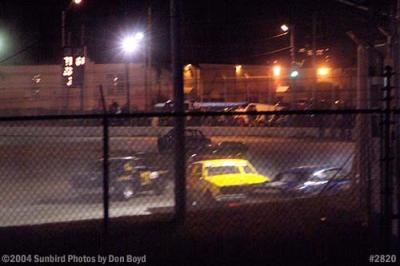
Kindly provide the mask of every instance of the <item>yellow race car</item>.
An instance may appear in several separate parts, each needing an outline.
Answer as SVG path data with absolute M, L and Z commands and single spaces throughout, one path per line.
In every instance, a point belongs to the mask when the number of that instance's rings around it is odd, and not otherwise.
M 239 202 L 246 198 L 253 190 L 256 186 L 262 183 L 270 181 L 269 177 L 258 174 L 255 168 L 249 161 L 242 159 L 214 159 L 212 160 L 201 160 L 192 162 L 187 170 L 187 182 L 188 202 L 190 206 L 201 206 L 206 207 L 215 205 L 215 203 L 227 203 Z

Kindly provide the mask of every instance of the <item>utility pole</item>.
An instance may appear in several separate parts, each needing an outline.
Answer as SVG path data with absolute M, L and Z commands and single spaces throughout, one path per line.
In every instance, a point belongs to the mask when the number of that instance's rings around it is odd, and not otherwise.
M 384 123 L 384 127 L 382 131 L 380 147 L 382 154 L 380 186 L 381 193 L 380 197 L 381 205 L 380 209 L 376 208 L 379 212 L 381 219 L 381 232 L 386 245 L 390 243 L 390 239 L 394 233 L 399 237 L 400 225 L 399 221 L 400 215 L 399 211 L 400 201 L 400 143 L 399 139 L 400 133 L 400 114 L 394 116 L 395 126 L 390 126 L 393 122 L 390 118 L 393 113 L 393 106 L 398 110 L 400 107 L 400 55 L 399 51 L 400 45 L 400 41 L 399 37 L 400 31 L 400 0 L 393 3 L 390 14 L 379 11 L 381 3 L 378 1 L 372 1 L 369 7 L 357 5 L 349 1 L 341 0 L 337 1 L 356 8 L 363 11 L 369 12 L 368 29 L 371 34 L 373 28 L 379 25 L 379 19 L 381 15 L 390 19 L 391 29 L 390 33 L 386 34 L 384 30 L 379 30 L 387 37 L 386 48 L 386 66 L 384 96 Z M 392 96 L 390 84 L 393 75 L 394 93 L 395 100 L 394 104 L 390 102 Z M 395 160 L 394 167 L 390 154 L 395 154 Z M 370 33 L 369 43 L 373 42 L 373 37 Z M 391 70 L 390 65 L 394 65 L 394 74 Z M 393 146 L 395 146 L 395 150 L 393 152 Z M 397 211 L 394 216 L 393 211 Z M 397 226 L 393 222 L 397 221 Z
M 83 77 L 83 81 L 81 85 L 80 86 L 80 111 L 83 112 L 84 110 L 85 105 L 84 104 L 85 96 L 84 98 L 85 84 L 85 80 Z M 85 37 L 85 27 L 83 23 L 81 26 L 80 47 L 81 45 L 83 55 L 86 57 Z M 85 74 L 84 77 L 86 76 Z
M 66 12 L 64 9 L 61 14 L 61 47 L 64 48 L 65 48 L 66 44 L 65 22 L 66 16 Z
M 317 94 L 317 73 L 316 68 L 317 70 L 316 59 L 316 42 L 317 22 L 317 16 L 316 11 L 313 11 L 312 20 L 312 63 L 313 75 L 312 94 L 312 98 L 314 102 L 315 102 Z
M 293 66 L 295 66 L 296 62 L 296 56 L 295 39 L 295 25 L 293 24 L 291 24 L 289 28 L 290 34 L 290 46 L 291 64 Z
M 148 15 L 148 41 L 147 45 L 148 49 L 148 62 L 149 70 L 148 77 L 150 78 L 148 82 L 148 92 L 150 96 L 150 104 L 151 106 L 153 97 L 152 88 L 153 81 L 152 68 L 152 9 L 151 0 L 149 0 Z
M 64 57 L 66 44 L 66 32 L 65 25 L 66 15 L 66 11 L 64 10 L 62 10 L 61 15 L 61 56 Z M 64 84 L 65 83 L 61 82 L 61 88 L 59 93 L 61 97 L 60 96 L 60 101 L 59 106 L 60 110 L 58 111 L 64 111 L 67 109 L 68 103 L 68 87 L 66 93 L 64 91 Z M 63 102 L 63 96 L 64 96 L 66 100 L 64 104 Z M 65 93 L 65 97 L 64 94 L 64 92 Z
M 374 197 L 369 192 L 369 187 L 371 183 L 369 179 L 369 172 L 368 170 L 371 166 L 369 152 L 369 148 L 371 141 L 371 129 L 369 121 L 369 117 L 365 114 L 357 114 L 355 121 L 355 138 L 356 142 L 355 157 L 355 162 L 356 166 L 355 168 L 360 186 L 359 194 L 360 196 L 360 204 L 363 211 L 365 211 L 367 221 L 370 222 L 372 218 L 371 213 L 372 213 L 371 209 L 377 209 L 377 207 L 371 207 L 371 201 Z M 356 37 L 354 33 L 350 32 L 347 32 L 348 36 L 357 44 L 357 91 L 356 95 L 357 105 L 357 109 L 367 109 L 369 101 L 368 93 L 369 85 L 368 79 L 369 59 L 369 47 L 367 43 Z
M 371 130 L 368 121 L 368 116 L 364 114 L 357 114 L 355 128 L 356 129 L 355 136 L 357 141 L 356 144 L 356 155 L 357 171 L 360 184 L 361 203 L 361 207 L 366 211 L 367 215 L 371 213 L 370 206 L 371 197 L 368 192 L 369 176 L 369 172 L 368 170 L 370 166 L 369 158 L 369 151 L 368 149 L 371 138 Z M 368 88 L 368 69 L 369 63 L 368 48 L 363 45 L 358 45 L 357 52 L 357 109 L 367 109 L 368 103 L 369 101 L 367 92 Z M 367 220 L 371 218 L 367 216 Z
M 145 69 L 145 109 L 148 110 L 150 109 L 152 100 L 152 70 L 151 72 L 152 66 L 152 13 L 151 0 L 147 0 L 147 27 L 146 48 Z
M 395 8 L 395 18 L 392 23 L 394 30 L 394 44 L 392 45 L 394 61 L 394 72 L 395 70 L 394 81 L 395 86 L 394 93 L 395 101 L 394 105 L 397 110 L 400 109 L 400 75 L 399 77 L 400 69 L 400 51 L 399 53 L 400 45 L 400 20 L 399 22 L 400 14 L 400 0 L 397 0 Z M 395 230 L 394 234 L 398 237 L 400 236 L 400 172 L 400 142 L 399 138 L 400 134 L 400 114 L 396 114 L 394 120 L 395 118 L 395 170 L 394 185 L 395 189 L 394 202 L 394 210 L 397 215 L 394 226 Z
M 130 63 L 130 56 L 128 56 L 124 59 L 126 60 L 124 65 L 125 77 L 126 96 L 126 103 L 127 109 L 126 107 L 127 113 L 130 113 L 130 83 L 129 79 L 130 77 L 129 73 Z M 125 5 L 124 20 L 125 26 L 129 25 L 128 24 L 128 12 L 129 8 L 128 4 L 128 0 L 125 0 L 124 5 Z
M 381 233 L 383 237 L 383 243 L 385 248 L 389 249 L 391 246 L 391 239 L 393 231 L 392 218 L 393 220 L 393 204 L 394 200 L 393 195 L 393 163 L 392 130 L 392 124 L 393 120 L 392 109 L 392 78 L 394 74 L 391 66 L 385 66 L 385 77 L 383 93 L 383 111 L 384 111 L 382 144 L 383 144 L 382 168 L 381 191 L 382 196 L 381 207 L 381 219 L 380 223 L 381 227 Z
M 131 99 L 130 92 L 130 84 L 129 77 L 130 79 L 129 70 L 129 65 L 130 67 L 129 59 L 127 59 L 127 61 L 125 63 L 125 75 L 126 93 L 126 97 L 127 113 L 130 113 L 130 97 Z

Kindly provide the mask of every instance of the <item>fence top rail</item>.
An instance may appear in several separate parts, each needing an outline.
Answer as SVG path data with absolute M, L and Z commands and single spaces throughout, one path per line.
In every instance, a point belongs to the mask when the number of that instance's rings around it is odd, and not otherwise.
M 190 117 L 213 116 L 225 116 L 248 115 L 252 116 L 265 115 L 324 115 L 347 114 L 383 114 L 388 112 L 396 114 L 400 114 L 400 109 L 343 109 L 337 110 L 318 109 L 314 110 L 291 110 L 269 111 L 251 111 L 247 112 L 227 111 L 206 111 L 184 112 L 143 112 L 119 114 L 85 114 L 63 115 L 50 115 L 28 116 L 16 116 L 0 117 L 0 122 L 15 121 L 29 121 L 52 120 L 62 120 L 85 119 L 110 119 L 133 118 L 171 117 L 185 117 L 192 116 Z

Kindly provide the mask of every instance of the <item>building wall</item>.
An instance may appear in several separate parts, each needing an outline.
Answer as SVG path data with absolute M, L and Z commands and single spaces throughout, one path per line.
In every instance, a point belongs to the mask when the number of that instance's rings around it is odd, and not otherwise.
M 55 65 L 41 65 L 37 66 L 0 66 L 0 109 L 3 113 L 7 111 L 11 113 L 20 110 L 26 110 L 43 108 L 50 109 L 57 109 L 60 107 L 62 91 L 61 90 L 61 66 Z
M 82 89 L 79 87 L 72 87 L 68 88 L 63 85 L 63 80 L 61 74 L 63 68 L 59 65 L 37 65 L 15 66 L 0 66 L 0 114 L 16 114 L 33 115 L 41 112 L 60 113 L 80 111 L 82 106 L 84 111 L 97 111 L 102 110 L 100 92 L 99 86 L 102 85 L 107 106 L 109 106 L 114 101 L 123 106 L 127 104 L 127 74 L 129 76 L 130 100 L 130 104 L 131 110 L 143 110 L 145 106 L 145 85 L 144 64 L 129 64 L 127 73 L 126 64 L 95 64 L 89 61 L 85 66 L 84 84 Z M 171 85 L 169 72 L 163 71 L 157 71 L 152 69 L 149 74 L 148 78 L 150 94 L 148 102 L 156 102 L 155 98 L 160 94 L 170 98 L 171 90 Z
M 122 107 L 127 105 L 126 64 L 96 64 L 88 60 L 85 66 L 84 84 L 83 88 L 67 88 L 62 85 L 61 65 L 53 65 L 0 66 L 0 115 L 33 115 L 41 113 L 64 113 L 81 111 L 81 107 L 87 112 L 102 110 L 99 86 L 102 85 L 107 107 L 115 101 Z M 301 69 L 300 74 L 295 80 L 290 78 L 288 72 L 283 69 L 279 78 L 273 76 L 271 67 L 264 66 L 244 65 L 239 66 L 214 64 L 201 64 L 199 65 L 187 65 L 184 69 L 184 88 L 187 99 L 199 101 L 226 101 L 230 102 L 241 101 L 272 103 L 282 99 L 288 102 L 295 100 L 308 99 L 313 96 L 314 84 L 314 71 L 310 69 Z M 333 69 L 327 77 L 318 80 L 317 93 L 318 98 L 343 99 L 350 101 L 355 100 L 356 74 L 355 69 Z M 157 102 L 172 99 L 173 93 L 171 72 L 167 70 L 160 70 L 152 69 L 148 79 L 148 96 L 147 103 L 150 107 Z M 131 110 L 144 110 L 146 105 L 145 92 L 145 68 L 143 64 L 130 64 L 128 69 Z M 277 92 L 278 86 L 285 86 L 289 88 L 286 92 Z
M 310 99 L 314 96 L 320 100 L 324 100 L 335 101 L 339 99 L 349 102 L 355 101 L 356 81 L 356 73 L 355 69 L 330 69 L 329 74 L 323 77 L 316 75 L 314 69 L 300 69 L 298 78 L 290 78 L 289 69 L 281 68 L 281 73 L 279 77 L 273 75 L 272 67 L 248 65 L 219 65 L 201 64 L 197 66 L 190 65 L 194 73 L 198 73 L 197 76 L 188 77 L 184 75 L 186 79 L 185 84 L 194 84 L 193 79 L 199 78 L 200 82 L 197 86 L 197 99 L 208 101 L 217 101 L 221 100 L 230 101 L 243 101 L 269 103 L 273 103 L 280 100 L 287 102 Z M 283 92 L 279 92 L 277 88 L 287 87 L 287 91 Z

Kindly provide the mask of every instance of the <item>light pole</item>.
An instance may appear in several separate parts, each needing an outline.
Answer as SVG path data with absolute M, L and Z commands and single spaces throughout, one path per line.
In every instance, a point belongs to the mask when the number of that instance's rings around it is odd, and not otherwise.
M 125 54 L 126 59 L 125 68 L 126 89 L 127 105 L 127 112 L 130 113 L 130 100 L 131 96 L 130 93 L 129 72 L 130 57 L 137 51 L 139 47 L 141 42 L 144 38 L 144 34 L 141 32 L 137 32 L 137 33 L 125 36 L 122 41 L 121 46 L 122 49 Z
M 0 37 L 0 56 L 1 54 L 1 53 L 3 49 L 3 40 L 1 34 Z
M 281 26 L 281 30 L 284 32 L 289 34 L 289 40 L 290 44 L 289 45 L 290 49 L 291 65 L 293 69 L 296 65 L 295 44 L 295 26 L 292 24 L 288 25 L 284 24 L 282 25 Z M 290 73 L 290 75 L 293 93 L 292 96 L 292 102 L 295 104 L 297 100 L 296 81 L 298 75 L 298 71 L 294 70 Z
M 296 60 L 295 47 L 295 27 L 293 24 L 289 25 L 284 24 L 282 25 L 281 26 L 281 30 L 286 33 L 288 33 L 290 34 L 289 39 L 290 37 L 290 48 L 291 64 L 292 66 L 295 65 Z
M 82 4 L 83 0 L 71 0 L 70 4 L 66 9 L 62 10 L 61 15 L 61 45 L 63 58 L 65 55 L 65 49 L 66 47 L 71 45 L 71 36 L 72 35 L 68 34 L 68 41 L 66 41 L 66 16 L 68 11 L 71 7 L 73 5 L 78 6 Z M 84 109 L 84 91 L 83 84 L 81 84 L 80 89 L 80 110 L 83 111 Z M 69 101 L 68 89 L 66 93 L 66 98 L 65 109 L 68 108 L 69 103 L 68 99 Z M 82 46 L 83 44 L 83 36 L 82 34 L 81 38 Z M 60 92 L 61 96 L 64 92 Z M 60 108 L 62 104 L 60 101 Z
M 66 25 L 65 26 L 66 20 L 66 14 L 70 6 L 67 7 L 67 8 L 62 11 L 61 16 L 61 47 L 64 48 L 65 48 L 66 44 L 66 29 L 65 31 Z M 74 5 L 78 6 L 82 4 L 82 0 L 73 0 L 71 3 Z
M 152 103 L 153 98 L 152 95 L 152 61 L 152 46 L 151 48 L 152 42 L 152 5 L 151 0 L 147 0 L 147 32 L 146 37 L 147 43 L 146 41 L 145 60 L 145 94 L 145 111 L 149 110 Z

